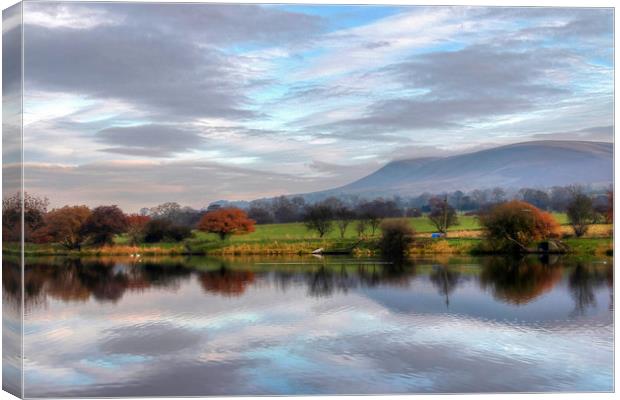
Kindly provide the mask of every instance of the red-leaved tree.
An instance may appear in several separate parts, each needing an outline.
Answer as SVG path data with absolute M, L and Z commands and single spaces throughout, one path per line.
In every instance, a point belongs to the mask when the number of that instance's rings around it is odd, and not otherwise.
M 126 216 L 127 226 L 127 231 L 129 242 L 130 244 L 134 245 L 138 243 L 143 239 L 144 231 L 146 225 L 151 219 L 151 217 L 145 215 L 135 214 L 131 214 Z
M 243 210 L 236 208 L 224 208 L 215 211 L 209 212 L 202 217 L 198 225 L 198 229 L 205 232 L 215 233 L 219 235 L 220 239 L 224 240 L 229 236 L 235 234 L 246 234 L 255 231 L 255 221 L 249 218 Z

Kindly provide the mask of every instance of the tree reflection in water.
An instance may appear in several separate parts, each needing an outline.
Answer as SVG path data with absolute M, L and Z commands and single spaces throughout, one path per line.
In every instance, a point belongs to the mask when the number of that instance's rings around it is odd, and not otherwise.
M 219 294 L 230 297 L 240 296 L 246 291 L 247 287 L 255 281 L 255 275 L 253 271 L 237 270 L 231 269 L 223 262 L 218 270 L 201 272 L 198 277 L 200 283 L 202 287 L 206 292 Z
M 445 299 L 446 308 L 449 309 L 450 300 L 449 297 L 460 283 L 461 273 L 453 268 L 442 265 L 434 265 L 430 275 L 430 279 L 433 284 L 438 290 L 439 292 Z
M 47 297 L 67 302 L 83 302 L 93 299 L 99 302 L 118 302 L 127 291 L 134 292 L 143 291 L 153 287 L 179 288 L 180 280 L 189 278 L 192 271 L 179 262 L 174 263 L 144 262 L 146 263 L 127 262 L 110 259 L 81 259 L 65 258 L 63 259 L 41 259 L 34 261 L 28 259 L 24 273 L 25 305 L 27 309 L 45 304 Z M 11 266 L 3 266 L 3 289 L 6 296 L 19 300 L 20 292 L 19 284 L 20 272 L 19 263 L 12 263 Z
M 421 271 L 444 298 L 446 307 L 450 307 L 450 298 L 458 286 L 471 279 L 478 280 L 481 288 L 490 292 L 496 300 L 519 306 L 526 304 L 548 292 L 566 276 L 566 284 L 575 303 L 574 315 L 582 315 L 588 308 L 596 305 L 595 291 L 605 284 L 610 290 L 610 308 L 613 308 L 613 263 L 588 264 L 567 259 L 540 259 L 533 257 L 514 259 L 502 257 L 486 257 L 472 260 L 479 268 L 469 269 L 465 275 L 457 265 L 433 264 L 431 269 L 408 262 L 388 263 L 378 260 L 331 259 L 322 263 L 283 263 L 273 268 L 258 267 L 257 260 L 250 261 L 219 259 L 180 259 L 172 261 L 155 260 L 138 262 L 127 259 L 44 259 L 28 260 L 24 276 L 25 302 L 26 308 L 42 306 L 48 297 L 66 302 L 82 302 L 93 300 L 100 302 L 116 302 L 128 292 L 137 292 L 158 288 L 176 290 L 194 275 L 206 293 L 232 297 L 242 296 L 249 287 L 260 284 L 274 286 L 284 291 L 291 285 L 307 287 L 308 297 L 324 297 L 358 288 L 373 288 L 383 285 L 407 288 Z M 3 295 L 6 301 L 18 301 L 21 289 L 19 264 L 7 258 L 3 266 Z
M 489 257 L 482 260 L 482 269 L 480 275 L 480 284 L 483 289 L 490 289 L 496 299 L 517 305 L 527 304 L 550 290 L 562 279 L 563 269 L 558 263 L 543 263 L 546 261 L 532 257 L 519 258 Z
M 609 285 L 611 275 L 611 283 L 613 286 L 613 268 L 607 268 L 603 270 L 591 265 L 586 265 L 582 262 L 578 262 L 571 272 L 568 279 L 568 283 L 575 305 L 572 315 L 584 315 L 588 308 L 596 306 L 595 288 L 596 289 L 604 285 Z M 612 303 L 610 303 L 610 308 L 613 308 Z

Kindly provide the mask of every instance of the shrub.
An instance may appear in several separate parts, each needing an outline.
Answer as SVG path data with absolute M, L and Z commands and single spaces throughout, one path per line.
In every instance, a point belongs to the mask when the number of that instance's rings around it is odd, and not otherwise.
M 480 223 L 485 231 L 486 236 L 493 244 L 498 249 L 509 251 L 520 251 L 525 250 L 528 245 L 536 240 L 541 240 L 557 236 L 560 227 L 551 214 L 545 212 L 526 202 L 514 200 L 509 202 L 499 204 L 491 208 L 479 216 Z
M 384 256 L 391 257 L 402 257 L 407 251 L 410 245 L 413 243 L 415 232 L 414 230 L 406 219 L 386 220 L 380 225 L 381 233 L 381 237 L 379 242 L 379 246 Z

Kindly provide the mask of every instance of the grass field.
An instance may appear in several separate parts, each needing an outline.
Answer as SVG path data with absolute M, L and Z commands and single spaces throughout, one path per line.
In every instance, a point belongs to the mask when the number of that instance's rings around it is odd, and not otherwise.
M 256 231 L 245 235 L 234 235 L 222 242 L 216 234 L 194 231 L 193 237 L 180 243 L 159 243 L 130 246 L 126 236 L 122 235 L 117 237 L 113 246 L 98 247 L 84 247 L 81 252 L 68 251 L 57 244 L 38 245 L 26 244 L 26 253 L 33 255 L 72 254 L 101 256 L 106 255 L 140 254 L 144 255 L 205 254 L 230 255 L 248 255 L 303 254 L 309 253 L 318 248 L 329 250 L 338 250 L 355 248 L 354 255 L 374 255 L 377 251 L 376 241 L 380 234 L 378 228 L 373 237 L 369 228 L 360 244 L 355 227 L 356 221 L 352 221 L 342 239 L 336 227 L 322 239 L 316 232 L 308 230 L 303 223 L 269 224 L 256 226 Z M 413 254 L 467 254 L 476 250 L 482 240 L 482 232 L 476 216 L 459 215 L 459 224 L 450 228 L 447 240 L 430 240 L 430 234 L 436 230 L 427 217 L 408 218 L 409 222 L 416 232 L 416 244 L 412 250 Z M 553 214 L 557 221 L 561 224 L 561 233 L 566 236 L 570 246 L 579 252 L 592 254 L 606 251 L 611 248 L 612 225 L 592 225 L 586 237 L 578 239 L 570 238 L 572 231 L 565 214 Z M 4 246 L 5 250 L 17 252 L 18 246 Z
M 229 239 L 233 242 L 242 242 L 267 240 L 300 239 L 318 239 L 319 237 L 317 233 L 307 229 L 303 223 L 287 223 L 283 224 L 273 224 L 257 225 L 255 232 L 244 235 L 234 236 Z M 476 217 L 463 215 L 459 216 L 459 224 L 449 228 L 450 237 L 477 237 L 477 235 L 471 235 L 467 232 L 480 230 L 480 226 Z M 420 236 L 428 236 L 433 232 L 437 231 L 427 217 L 408 218 L 411 225 Z M 356 239 L 358 236 L 355 230 L 356 221 L 353 221 L 348 227 L 344 237 L 346 239 Z M 217 240 L 217 235 L 200 232 L 196 232 L 196 238 L 204 240 Z M 330 233 L 324 236 L 325 239 L 340 239 L 340 233 L 335 227 Z M 567 218 L 565 214 L 555 213 L 554 216 L 560 224 L 567 224 Z M 366 234 L 370 236 L 371 232 L 369 228 Z M 380 234 L 377 229 L 376 235 Z

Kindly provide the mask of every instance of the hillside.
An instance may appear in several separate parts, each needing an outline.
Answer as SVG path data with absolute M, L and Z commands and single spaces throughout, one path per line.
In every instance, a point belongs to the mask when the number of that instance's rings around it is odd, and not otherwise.
M 368 176 L 341 187 L 310 195 L 319 196 L 346 194 L 356 194 L 368 196 L 411 195 L 418 195 L 424 192 L 438 193 L 446 191 L 482 189 L 499 186 L 504 188 L 547 187 L 575 184 L 598 186 L 609 185 L 613 180 L 613 144 L 600 142 L 568 141 L 534 141 L 514 144 L 470 153 L 438 158 L 423 158 L 393 161 Z

